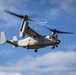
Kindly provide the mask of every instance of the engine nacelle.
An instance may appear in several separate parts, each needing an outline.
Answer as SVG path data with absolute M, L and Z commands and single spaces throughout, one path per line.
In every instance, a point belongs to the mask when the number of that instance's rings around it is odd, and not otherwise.
M 21 24 L 20 32 L 19 36 L 23 38 L 25 35 L 25 34 L 29 27 L 28 24 L 29 24 L 27 20 L 26 21 L 22 21 L 22 26 Z

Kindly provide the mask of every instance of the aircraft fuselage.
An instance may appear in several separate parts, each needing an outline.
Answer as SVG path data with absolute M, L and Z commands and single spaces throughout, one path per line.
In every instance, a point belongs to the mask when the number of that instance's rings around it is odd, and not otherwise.
M 29 49 L 35 49 L 42 48 L 47 46 L 56 45 L 60 43 L 60 40 L 56 39 L 58 38 L 54 38 L 51 36 L 45 36 L 41 37 L 29 37 L 23 40 L 19 40 L 18 42 L 18 46 L 24 47 L 25 48 L 29 47 Z

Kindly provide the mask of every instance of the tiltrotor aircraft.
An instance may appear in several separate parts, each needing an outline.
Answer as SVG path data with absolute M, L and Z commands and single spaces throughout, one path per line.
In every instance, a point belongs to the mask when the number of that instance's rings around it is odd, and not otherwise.
M 58 34 L 57 36 L 58 33 L 63 34 L 63 33 L 66 34 L 74 34 L 71 32 L 65 32 L 54 29 L 51 29 L 47 27 L 44 27 L 48 29 L 53 32 L 52 33 L 52 34 L 48 36 L 49 35 L 45 36 L 41 35 L 40 34 L 36 32 L 32 29 L 29 27 L 29 21 L 32 21 L 29 16 L 25 15 L 25 16 L 14 13 L 6 10 L 5 12 L 6 12 L 15 16 L 20 17 L 18 18 L 23 18 L 22 23 L 20 30 L 20 35 L 19 36 L 23 38 L 25 39 L 19 40 L 18 40 L 16 36 L 13 36 L 13 40 L 8 40 L 6 37 L 6 36 L 5 32 L 1 32 L 0 35 L 0 44 L 8 43 L 13 45 L 13 47 L 18 47 L 18 46 L 29 49 L 34 49 L 35 52 L 37 52 L 39 48 L 43 48 L 44 47 L 49 46 L 54 49 L 56 47 L 58 47 L 58 45 L 60 42 L 59 38 L 58 40 Z M 30 37 L 24 38 L 25 34 L 29 36 Z

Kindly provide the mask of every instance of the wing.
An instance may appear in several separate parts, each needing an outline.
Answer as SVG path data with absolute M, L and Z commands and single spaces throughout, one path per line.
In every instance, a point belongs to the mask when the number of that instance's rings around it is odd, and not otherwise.
M 30 28 L 27 21 L 24 22 L 23 22 L 20 28 L 20 37 L 22 37 L 22 39 L 25 35 L 26 34 L 31 37 L 37 37 L 42 36 Z
M 43 36 L 39 34 L 33 30 L 29 27 L 26 31 L 26 33 L 24 33 L 31 37 L 38 37 Z
M 25 34 L 31 37 L 37 37 L 42 36 L 36 32 L 29 27 L 29 22 L 28 21 L 24 21 L 23 19 L 22 24 L 20 28 L 20 37 L 22 37 L 22 39 L 25 35 Z

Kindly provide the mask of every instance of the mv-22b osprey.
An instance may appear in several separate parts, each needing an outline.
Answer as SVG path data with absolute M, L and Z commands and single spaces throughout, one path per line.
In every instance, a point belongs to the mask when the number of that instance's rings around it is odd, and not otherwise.
M 47 27 L 46 28 L 50 30 L 51 32 L 52 30 L 52 34 L 48 36 L 43 36 L 39 34 L 29 27 L 29 22 L 27 21 L 31 21 L 33 20 L 29 19 L 30 17 L 26 15 L 25 16 L 14 13 L 6 10 L 5 12 L 9 13 L 10 14 L 14 15 L 20 18 L 23 18 L 22 24 L 20 30 L 20 35 L 19 36 L 24 38 L 24 37 L 26 33 L 29 37 L 26 38 L 21 40 L 18 40 L 16 36 L 13 36 L 13 40 L 8 40 L 6 37 L 5 32 L 1 32 L 0 41 L 1 44 L 6 43 L 12 44 L 14 48 L 15 47 L 19 47 L 18 46 L 29 49 L 34 49 L 35 52 L 37 52 L 39 48 L 43 48 L 44 47 L 49 46 L 54 49 L 56 47 L 58 47 L 59 42 L 60 44 L 60 39 L 59 41 L 57 33 L 71 34 L 74 34 L 71 32 L 67 32 L 59 31 L 55 29 L 51 29 Z

